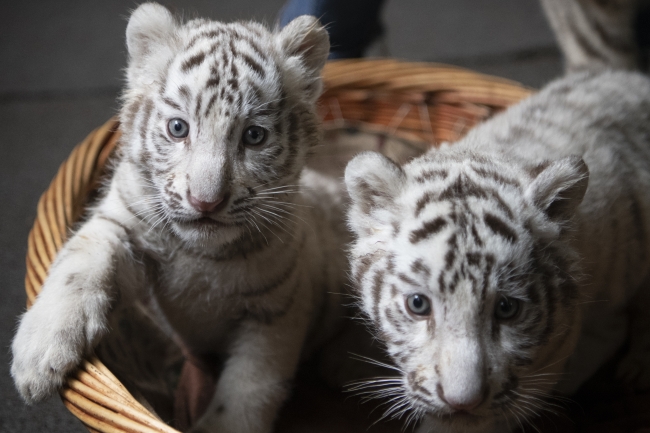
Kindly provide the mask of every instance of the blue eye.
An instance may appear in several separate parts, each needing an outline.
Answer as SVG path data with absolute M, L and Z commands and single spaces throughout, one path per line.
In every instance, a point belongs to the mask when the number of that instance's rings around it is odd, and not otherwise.
M 189 132 L 189 125 L 183 119 L 175 118 L 168 121 L 168 131 L 171 136 L 175 138 L 184 138 L 188 136 Z
M 431 307 L 430 300 L 424 295 L 418 294 L 414 294 L 407 297 L 407 307 L 409 311 L 416 315 L 421 316 L 425 316 L 429 315 L 431 311 Z
M 515 318 L 518 313 L 520 309 L 520 301 L 514 298 L 502 295 L 497 301 L 495 308 L 495 318 L 502 320 L 509 320 Z
M 242 142 L 247 145 L 255 146 L 263 144 L 266 138 L 266 130 L 259 126 L 251 126 L 244 131 L 242 137 Z

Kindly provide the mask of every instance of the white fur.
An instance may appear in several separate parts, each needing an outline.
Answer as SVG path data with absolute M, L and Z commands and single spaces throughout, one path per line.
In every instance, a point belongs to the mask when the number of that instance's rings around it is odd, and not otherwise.
M 363 153 L 347 166 L 345 178 L 352 199 L 348 223 L 357 236 L 351 248 L 352 274 L 358 287 L 361 307 L 401 373 L 401 383 L 391 391 L 399 403 L 393 413 L 412 409 L 411 419 L 424 417 L 421 432 L 494 432 L 515 429 L 518 419 L 528 419 L 547 409 L 552 392 L 572 393 L 621 347 L 627 335 L 632 339 L 629 357 L 621 366 L 621 375 L 638 387 L 650 386 L 650 327 L 648 322 L 650 254 L 650 203 L 646 193 L 650 185 L 650 81 L 640 74 L 605 71 L 570 75 L 549 85 L 545 90 L 479 126 L 454 146 L 445 144 L 401 167 L 377 154 Z M 521 314 L 511 321 L 498 319 L 495 312 L 501 295 L 519 300 Z M 432 311 L 423 317 L 409 312 L 407 301 L 413 293 L 429 297 Z M 471 416 L 458 414 L 464 406 Z M 636 332 L 628 334 L 628 320 Z
M 60 251 L 34 307 L 24 315 L 12 345 L 12 375 L 22 396 L 30 403 L 48 397 L 62 385 L 66 377 L 98 343 L 119 310 L 135 302 L 154 303 L 158 318 L 193 355 L 222 354 L 227 360 L 208 411 L 195 427 L 195 431 L 270 433 L 277 412 L 284 399 L 309 334 L 309 347 L 314 347 L 335 329 L 340 307 L 339 297 L 345 282 L 345 257 L 340 253 L 346 232 L 324 216 L 341 219 L 339 205 L 310 197 L 310 187 L 340 188 L 338 180 L 309 175 L 300 180 L 308 149 L 321 141 L 314 103 L 321 90 L 320 74 L 329 46 L 327 34 L 314 17 L 301 17 L 276 34 L 255 23 L 224 24 L 201 19 L 180 24 L 163 6 L 147 2 L 134 11 L 127 28 L 127 44 L 130 58 L 121 117 L 123 134 L 120 155 L 106 193 L 88 219 Z M 266 129 L 266 143 L 256 147 L 243 144 L 242 133 L 252 125 Z M 181 118 L 190 126 L 188 138 L 174 139 L 166 129 L 169 119 Z M 204 215 L 191 204 L 189 196 L 208 203 L 225 196 L 222 209 Z M 109 339 L 126 338 L 113 331 Z

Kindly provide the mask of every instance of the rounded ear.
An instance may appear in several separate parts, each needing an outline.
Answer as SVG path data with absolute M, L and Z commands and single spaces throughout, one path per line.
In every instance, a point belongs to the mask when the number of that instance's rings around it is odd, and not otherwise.
M 127 78 L 128 86 L 132 89 L 146 87 L 158 79 L 160 73 L 164 68 L 166 63 L 174 54 L 174 42 L 176 37 L 177 25 L 174 18 L 168 9 L 156 3 L 144 3 L 133 12 L 129 20 L 126 31 L 126 41 L 129 54 L 129 62 L 127 70 Z
M 392 212 L 394 202 L 404 186 L 406 181 L 406 176 L 401 167 L 388 158 L 376 152 L 367 151 L 358 155 L 349 162 L 345 171 L 345 181 L 351 201 L 349 212 L 349 219 L 351 228 L 358 233 L 366 231 L 372 227 L 384 223 L 382 215 Z
M 330 50 L 329 35 L 325 29 L 315 17 L 308 15 L 303 15 L 294 19 L 279 32 L 276 37 L 282 51 L 288 58 L 289 67 L 297 67 L 299 75 L 307 79 L 305 89 L 311 99 L 317 98 L 320 94 L 321 88 L 320 73 L 326 62 Z
M 526 194 L 533 203 L 547 215 L 549 219 L 559 222 L 567 221 L 572 217 L 587 191 L 589 171 L 587 166 L 581 157 L 573 155 L 551 163 L 542 169 L 527 189 Z
M 155 3 L 144 3 L 134 10 L 129 19 L 126 31 L 126 41 L 129 54 L 132 59 L 139 59 L 146 56 L 156 49 L 156 46 L 163 45 L 174 35 L 176 28 L 176 23 L 170 11 L 162 5 Z

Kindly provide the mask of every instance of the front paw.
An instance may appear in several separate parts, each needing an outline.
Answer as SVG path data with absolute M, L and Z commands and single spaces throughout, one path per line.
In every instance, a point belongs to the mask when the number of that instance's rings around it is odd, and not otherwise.
M 650 389 L 650 350 L 631 350 L 623 359 L 619 364 L 617 373 L 618 377 L 637 390 L 646 390 Z
M 54 394 L 63 384 L 66 376 L 79 365 L 86 350 L 87 346 L 84 334 L 84 324 L 69 311 L 50 311 L 37 303 L 32 309 L 24 315 L 12 344 L 13 359 L 11 369 L 11 374 L 19 392 L 27 403 L 34 403 L 42 400 Z

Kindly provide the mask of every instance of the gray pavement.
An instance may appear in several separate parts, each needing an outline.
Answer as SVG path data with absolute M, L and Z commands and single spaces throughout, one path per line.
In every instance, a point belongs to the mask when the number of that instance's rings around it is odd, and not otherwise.
M 1 1 L 0 30 L 0 125 L 4 125 L 0 140 L 0 290 L 0 432 L 84 432 L 83 427 L 63 406 L 57 397 L 33 407 L 24 406 L 14 389 L 9 373 L 9 347 L 18 316 L 24 311 L 24 261 L 27 235 L 33 221 L 38 198 L 56 172 L 58 166 L 77 142 L 117 111 L 116 98 L 122 82 L 122 69 L 125 64 L 124 32 L 128 13 L 137 3 L 132 0 L 92 0 L 47 1 L 25 0 L 20 2 Z M 372 54 L 386 53 L 399 58 L 450 63 L 517 80 L 536 88 L 561 73 L 561 62 L 552 35 L 536 0 L 392 0 L 387 3 L 384 14 L 387 31 L 382 48 L 378 45 L 371 50 Z M 200 15 L 223 20 L 258 18 L 272 24 L 283 0 L 203 0 L 189 1 L 171 0 L 163 3 L 188 16 Z

